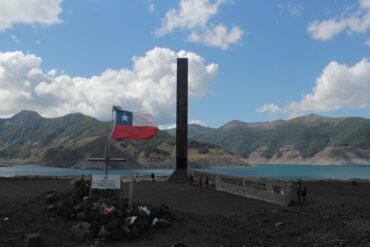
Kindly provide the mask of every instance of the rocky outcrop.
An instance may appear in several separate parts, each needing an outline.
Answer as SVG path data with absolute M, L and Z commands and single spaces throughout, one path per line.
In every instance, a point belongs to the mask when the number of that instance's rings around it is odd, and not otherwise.
M 364 150 L 359 148 L 347 147 L 327 147 L 322 151 L 317 154 L 311 158 L 312 163 L 325 164 L 353 164 L 366 165 L 370 165 L 370 150 Z

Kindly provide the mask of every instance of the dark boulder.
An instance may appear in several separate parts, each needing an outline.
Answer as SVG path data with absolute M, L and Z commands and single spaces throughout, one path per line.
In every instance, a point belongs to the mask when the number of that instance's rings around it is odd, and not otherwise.
M 28 247 L 45 247 L 46 245 L 44 240 L 40 233 L 32 233 L 34 234 L 29 234 L 25 236 L 25 246 Z
M 78 224 L 74 225 L 71 229 L 72 234 L 77 240 L 82 241 L 89 239 L 90 239 L 93 237 L 93 233 L 90 228 L 90 223 L 86 222 L 79 222 Z

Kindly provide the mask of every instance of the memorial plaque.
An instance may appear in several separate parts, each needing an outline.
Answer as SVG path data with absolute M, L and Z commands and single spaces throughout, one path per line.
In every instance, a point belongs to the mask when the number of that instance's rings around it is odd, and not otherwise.
M 117 190 L 121 189 L 120 176 L 121 175 L 93 175 L 92 178 L 92 189 L 108 189 Z

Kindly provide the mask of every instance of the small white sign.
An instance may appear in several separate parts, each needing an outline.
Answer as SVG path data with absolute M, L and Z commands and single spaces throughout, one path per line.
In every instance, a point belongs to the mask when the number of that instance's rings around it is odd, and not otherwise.
M 120 176 L 121 175 L 93 175 L 92 178 L 92 189 L 121 189 Z

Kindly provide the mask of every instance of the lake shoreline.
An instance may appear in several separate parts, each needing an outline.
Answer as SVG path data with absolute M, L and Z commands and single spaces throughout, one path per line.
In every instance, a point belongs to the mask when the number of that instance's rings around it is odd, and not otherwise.
M 276 165 L 266 164 L 262 164 L 252 167 L 246 167 L 242 166 L 236 167 L 191 168 L 187 170 L 201 171 L 210 173 L 244 177 L 256 177 L 270 179 L 287 180 L 291 181 L 299 179 L 310 181 L 317 181 L 336 180 L 340 181 L 359 180 L 370 180 L 370 166 L 350 165 L 290 165 L 283 164 Z M 66 168 L 31 165 L 13 165 L 0 167 L 0 177 L 13 177 L 34 176 L 38 177 L 78 176 L 84 175 L 86 176 L 104 174 L 104 167 L 96 168 Z M 151 169 L 145 168 L 132 168 L 124 169 L 116 167 L 109 168 L 109 174 L 125 176 L 148 175 L 153 174 L 160 176 L 167 176 L 173 173 L 174 168 L 155 168 Z

